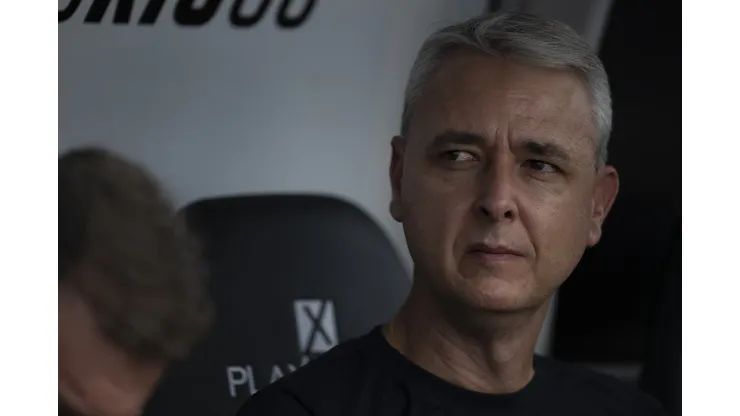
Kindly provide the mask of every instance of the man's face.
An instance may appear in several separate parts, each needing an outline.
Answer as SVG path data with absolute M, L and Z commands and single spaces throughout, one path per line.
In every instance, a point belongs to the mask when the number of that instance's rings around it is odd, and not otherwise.
M 415 105 L 407 137 L 394 137 L 391 176 L 393 189 L 392 216 L 403 223 L 410 252 L 415 264 L 415 276 L 440 296 L 476 308 L 499 311 L 509 311 L 541 305 L 571 273 L 586 248 L 599 240 L 602 223 L 616 196 L 618 185 L 616 171 L 608 166 L 597 169 L 595 136 L 589 98 L 583 84 L 574 75 L 561 71 L 532 68 L 473 53 L 461 52 L 447 56 Z

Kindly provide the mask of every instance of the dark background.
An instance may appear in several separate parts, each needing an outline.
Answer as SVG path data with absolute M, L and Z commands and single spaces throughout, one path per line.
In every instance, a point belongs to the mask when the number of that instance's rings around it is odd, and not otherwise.
M 603 238 L 599 245 L 587 252 L 578 268 L 560 291 L 554 333 L 553 356 L 564 360 L 597 363 L 641 362 L 645 355 L 648 325 L 666 285 L 665 270 L 666 257 L 674 239 L 680 239 L 681 189 L 681 2 L 665 0 L 616 0 L 613 5 L 602 40 L 600 54 L 610 77 L 613 98 L 614 122 L 610 146 L 610 163 L 616 166 L 620 174 L 621 188 L 617 201 L 605 224 Z

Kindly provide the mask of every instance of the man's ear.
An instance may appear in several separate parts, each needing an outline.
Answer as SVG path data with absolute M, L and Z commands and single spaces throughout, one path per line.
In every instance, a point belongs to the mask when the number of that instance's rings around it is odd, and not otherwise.
M 389 172 L 392 191 L 392 195 L 390 205 L 390 214 L 396 221 L 401 222 L 403 221 L 403 216 L 401 200 L 401 187 L 403 172 L 403 161 L 406 139 L 402 136 L 394 136 L 391 142 L 392 151 Z
M 601 237 L 603 224 L 614 203 L 618 193 L 619 187 L 619 178 L 616 170 L 613 166 L 606 165 L 598 170 L 596 181 L 593 192 L 591 217 L 590 219 L 591 223 L 588 238 L 588 247 L 593 246 L 598 243 Z

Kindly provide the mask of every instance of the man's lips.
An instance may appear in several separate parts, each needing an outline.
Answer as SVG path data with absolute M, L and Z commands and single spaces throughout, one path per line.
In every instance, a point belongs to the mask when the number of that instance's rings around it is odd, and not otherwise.
M 484 243 L 478 243 L 471 245 L 468 249 L 468 253 L 477 256 L 484 257 L 490 259 L 501 259 L 501 260 L 518 257 L 524 257 L 524 254 L 505 245 L 492 245 Z

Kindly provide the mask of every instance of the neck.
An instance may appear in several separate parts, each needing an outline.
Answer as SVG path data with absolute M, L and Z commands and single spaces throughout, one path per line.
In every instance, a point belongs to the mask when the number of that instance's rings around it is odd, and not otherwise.
M 385 327 L 385 335 L 391 345 L 413 362 L 426 370 L 447 381 L 469 390 L 492 394 L 501 394 L 515 392 L 526 386 L 534 375 L 533 359 L 536 343 L 547 312 L 549 301 L 534 310 L 514 312 L 495 312 L 443 307 L 416 279 L 410 294 L 400 313 Z

